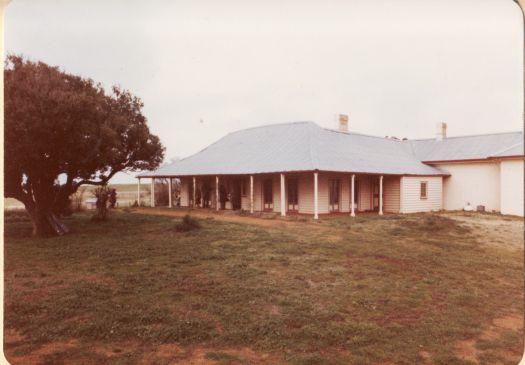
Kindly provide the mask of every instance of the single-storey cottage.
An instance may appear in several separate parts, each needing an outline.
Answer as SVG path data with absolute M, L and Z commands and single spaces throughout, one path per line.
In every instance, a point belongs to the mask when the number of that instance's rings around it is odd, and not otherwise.
M 154 205 L 154 178 L 169 179 L 169 205 L 172 206 L 171 185 L 174 178 L 180 179 L 180 206 L 200 208 L 279 212 L 283 216 L 289 214 L 310 214 L 317 218 L 322 214 L 344 213 L 354 216 L 360 212 L 374 211 L 381 215 L 385 212 L 404 213 L 462 209 L 466 206 L 482 206 L 487 210 L 523 216 L 523 132 L 516 132 L 446 138 L 446 123 L 439 123 L 436 138 L 416 140 L 376 137 L 347 131 L 347 119 L 342 116 L 338 130 L 323 128 L 312 122 L 298 122 L 257 127 L 231 133 L 196 154 L 153 171 L 138 174 L 139 181 L 144 178 L 152 178 L 152 205 Z

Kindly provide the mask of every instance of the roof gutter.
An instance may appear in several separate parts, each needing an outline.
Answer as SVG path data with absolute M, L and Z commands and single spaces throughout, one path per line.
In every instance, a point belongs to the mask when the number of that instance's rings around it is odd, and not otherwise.
M 288 171 L 280 171 L 262 172 L 252 173 L 220 174 L 191 174 L 169 175 L 144 175 L 136 176 L 136 178 L 170 178 L 191 177 L 195 176 L 204 177 L 212 177 L 216 176 L 223 177 L 254 175 L 264 175 L 284 173 L 291 174 L 296 174 L 309 173 L 320 172 L 332 174 L 354 174 L 358 175 L 381 176 L 405 176 L 409 177 L 428 176 L 443 176 L 441 177 L 450 176 L 450 174 L 445 172 L 433 174 L 422 174 L 400 173 L 393 173 L 371 172 L 347 171 L 340 171 L 322 170 L 316 169 L 314 170 Z
M 481 158 L 475 159 L 467 159 L 445 160 L 438 160 L 422 161 L 422 163 L 424 163 L 428 165 L 444 163 L 457 163 L 482 162 L 493 162 L 494 160 L 512 158 L 512 159 L 519 158 L 524 158 L 524 155 L 510 155 L 508 156 L 490 156 L 485 158 L 479 159 Z

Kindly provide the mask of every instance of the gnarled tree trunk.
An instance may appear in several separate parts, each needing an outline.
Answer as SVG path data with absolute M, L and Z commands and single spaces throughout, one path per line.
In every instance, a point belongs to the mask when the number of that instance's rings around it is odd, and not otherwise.
M 40 237 L 46 237 L 59 235 L 63 235 L 69 232 L 68 228 L 51 210 L 39 207 L 34 202 L 29 202 L 25 204 L 26 209 L 30 216 L 32 221 L 33 228 L 32 235 Z

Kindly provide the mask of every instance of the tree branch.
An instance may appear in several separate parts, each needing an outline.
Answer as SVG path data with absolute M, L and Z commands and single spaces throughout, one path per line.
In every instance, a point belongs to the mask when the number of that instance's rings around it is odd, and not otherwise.
M 106 176 L 105 176 L 99 181 L 97 181 L 86 179 L 81 180 L 75 184 L 77 188 L 82 185 L 92 185 L 99 186 L 106 185 L 109 180 L 118 172 L 122 171 L 122 167 L 118 169 L 114 169 L 111 173 Z

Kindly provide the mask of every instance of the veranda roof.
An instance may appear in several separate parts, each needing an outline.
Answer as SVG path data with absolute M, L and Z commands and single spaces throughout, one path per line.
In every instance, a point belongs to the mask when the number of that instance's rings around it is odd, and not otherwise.
M 285 172 L 322 171 L 394 175 L 449 175 L 445 171 L 423 164 L 410 149 L 405 147 L 403 141 L 370 136 L 354 133 L 345 133 L 323 128 L 312 122 L 294 122 L 285 124 L 269 125 L 237 131 L 227 135 L 196 154 L 161 167 L 154 171 L 141 173 L 136 177 L 152 177 L 255 174 Z

